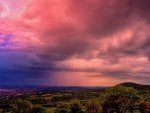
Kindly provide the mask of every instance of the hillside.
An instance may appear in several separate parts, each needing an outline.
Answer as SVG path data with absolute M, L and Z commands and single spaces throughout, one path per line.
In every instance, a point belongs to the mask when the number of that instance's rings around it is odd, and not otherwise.
M 150 91 L 150 85 L 144 85 L 130 82 L 125 82 L 127 83 L 122 83 L 116 86 L 123 85 L 121 86 L 132 87 L 138 90 L 145 90 L 149 89 Z

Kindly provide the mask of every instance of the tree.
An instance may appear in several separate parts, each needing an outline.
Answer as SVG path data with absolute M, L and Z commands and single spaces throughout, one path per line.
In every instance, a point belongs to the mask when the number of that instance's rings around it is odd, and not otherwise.
M 145 102 L 141 104 L 140 108 L 140 112 L 143 113 L 150 113 L 150 102 Z
M 103 99 L 104 97 L 102 105 L 103 107 L 103 113 L 116 113 L 114 112 L 120 113 L 124 113 L 128 112 L 132 113 L 136 110 L 138 110 L 141 102 L 141 97 L 142 96 L 138 95 L 138 91 L 133 88 L 129 87 L 119 86 L 111 88 L 110 88 L 105 91 L 102 95 Z
M 81 103 L 80 105 L 78 102 L 73 102 L 70 106 L 70 112 L 68 113 L 84 113 L 84 111 L 82 109 Z
M 100 106 L 99 102 L 93 101 L 91 102 L 89 102 L 86 107 L 86 113 L 100 113 L 101 111 L 101 104 Z
M 73 102 L 71 104 L 63 106 L 65 107 L 61 107 L 57 109 L 56 109 L 55 113 L 84 113 L 83 109 L 82 111 L 82 105 L 77 101 L 75 101 Z
M 14 105 L 12 111 L 12 113 L 30 113 L 32 109 L 33 106 L 31 102 L 23 100 L 17 100 Z
M 43 107 L 39 106 L 34 106 L 31 111 L 31 113 L 46 113 L 45 109 Z

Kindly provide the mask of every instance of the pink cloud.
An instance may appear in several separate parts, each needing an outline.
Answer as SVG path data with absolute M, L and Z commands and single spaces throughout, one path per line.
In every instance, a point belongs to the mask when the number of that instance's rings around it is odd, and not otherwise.
M 6 0 L 3 4 L 7 5 L 9 9 L 9 12 L 6 17 L 0 19 L 1 26 L 0 27 L 0 31 L 4 34 L 10 34 L 14 37 L 10 41 L 9 47 L 0 47 L 0 49 L 14 51 L 24 52 L 27 54 L 32 54 L 32 62 L 29 67 L 33 69 L 39 69 L 46 71 L 56 70 L 58 72 L 54 78 L 56 84 L 65 84 L 65 81 L 71 81 L 67 85 L 71 84 L 73 85 L 77 84 L 84 85 L 94 85 L 105 84 L 108 80 L 110 85 L 126 81 L 133 81 L 143 83 L 148 83 L 150 71 L 148 70 L 150 54 L 150 47 L 149 20 L 150 16 L 149 13 L 150 9 L 148 4 L 150 3 L 148 0 L 132 0 L 126 0 L 122 1 L 118 0 L 113 1 L 109 0 L 105 1 L 101 0 L 56 0 L 30 0 L 26 2 L 23 0 L 16 0 L 12 2 L 12 0 Z M 0 38 L 0 44 L 4 43 L 6 37 Z M 24 69 L 30 70 L 23 62 L 21 65 Z M 0 12 L 3 12 L 3 7 L 1 7 Z M 39 75 L 43 76 L 43 73 L 39 72 Z M 60 77 L 60 75 L 64 76 L 64 79 Z M 78 79 L 74 77 L 78 75 Z M 46 66 L 43 69 L 42 65 Z

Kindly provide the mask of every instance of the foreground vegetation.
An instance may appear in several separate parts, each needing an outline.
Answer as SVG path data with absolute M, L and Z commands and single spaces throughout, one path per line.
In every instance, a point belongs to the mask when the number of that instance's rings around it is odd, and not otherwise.
M 64 92 L 50 93 L 31 95 L 27 96 L 9 97 L 4 97 L 0 99 L 0 113 L 150 113 L 150 89 L 148 88 L 139 88 L 121 85 L 118 85 L 118 86 L 105 89 L 106 90 L 96 91 L 77 91 L 79 92 L 72 91 Z

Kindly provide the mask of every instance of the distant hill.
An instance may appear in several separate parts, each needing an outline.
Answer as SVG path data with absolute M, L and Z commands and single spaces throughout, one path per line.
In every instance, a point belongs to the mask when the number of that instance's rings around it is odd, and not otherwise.
M 116 86 L 123 85 L 121 86 L 132 87 L 139 90 L 145 90 L 149 89 L 150 91 L 150 85 L 144 85 L 130 82 L 125 82 L 127 83 L 122 83 Z
M 2 90 L 3 91 L 6 90 L 10 90 L 14 89 L 17 93 L 18 91 L 31 92 L 59 92 L 74 91 L 95 91 L 99 90 L 97 91 L 104 89 L 105 87 L 98 86 L 96 87 L 88 86 L 90 87 L 86 86 L 46 86 L 30 85 L 26 85 L 22 86 L 6 86 L 0 87 L 0 94 Z

